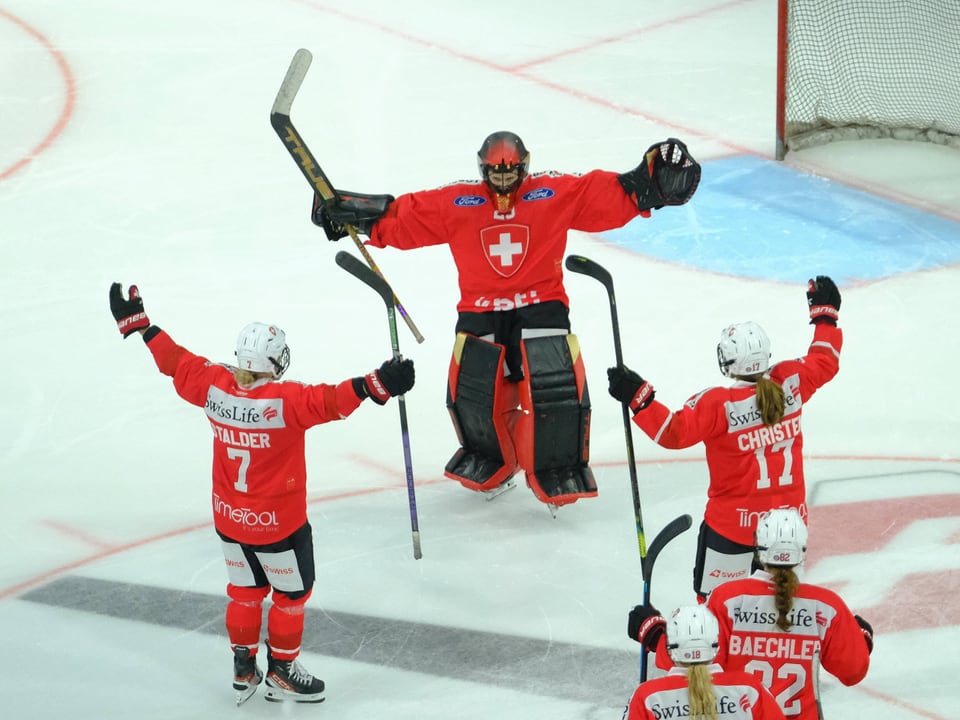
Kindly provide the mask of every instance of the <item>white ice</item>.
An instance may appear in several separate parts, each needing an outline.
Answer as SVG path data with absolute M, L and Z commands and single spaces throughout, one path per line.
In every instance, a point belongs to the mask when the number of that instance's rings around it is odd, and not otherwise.
M 110 282 L 138 283 L 151 319 L 195 352 L 228 362 L 237 330 L 250 319 L 277 322 L 288 332 L 294 380 L 335 382 L 373 368 L 391 354 L 386 315 L 380 299 L 333 263 L 337 249 L 308 221 L 310 191 L 268 123 L 268 112 L 292 54 L 299 46 L 312 50 L 315 61 L 294 107 L 294 120 L 338 186 L 365 192 L 406 192 L 476 175 L 475 148 L 493 130 L 512 129 L 527 141 L 535 170 L 630 169 L 650 143 L 670 135 L 684 138 L 708 174 L 711 161 L 742 154 L 773 157 L 776 3 L 760 0 L 666 3 L 483 2 L 264 0 L 167 0 L 163 2 L 8 0 L 0 7 L 0 214 L 2 351 L 10 375 L 0 413 L 0 506 L 2 510 L 0 713 L 4 718 L 252 717 L 423 718 L 618 718 L 637 676 L 637 646 L 625 636 L 626 611 L 641 599 L 642 583 L 620 408 L 606 394 L 605 368 L 614 363 L 611 330 L 603 288 L 584 277 L 567 277 L 573 324 L 582 344 L 593 401 L 592 457 L 601 495 L 560 510 L 556 519 L 523 486 L 490 503 L 441 476 L 457 443 L 443 403 L 458 288 L 446 249 L 377 252 L 375 258 L 427 340 L 418 346 L 400 323 L 400 349 L 416 361 L 418 384 L 406 399 L 423 559 L 414 561 L 397 406 L 364 405 L 349 420 L 309 431 L 308 459 L 318 578 L 310 609 L 474 630 L 624 653 L 622 698 L 570 700 L 524 683 L 558 661 L 547 652 L 518 664 L 511 682 L 424 672 L 306 652 L 303 662 L 329 684 L 322 707 L 276 707 L 256 697 L 238 711 L 232 705 L 230 653 L 221 628 L 181 628 L 32 602 L 26 596 L 65 579 L 102 579 L 117 584 L 112 606 L 151 618 L 152 607 L 128 608 L 127 583 L 222 598 L 226 579 L 209 512 L 209 429 L 201 412 L 179 400 L 138 339 L 120 340 L 106 302 Z M 842 287 L 846 341 L 840 374 L 803 413 L 813 531 L 809 579 L 835 587 L 874 622 L 877 638 L 869 675 L 854 689 L 823 679 L 826 717 L 947 718 L 960 702 L 960 501 L 956 373 L 960 268 L 955 264 Z M 567 251 L 588 256 L 615 273 L 625 360 L 655 384 L 660 399 L 675 407 L 697 390 L 722 381 L 713 360 L 715 336 L 726 323 L 751 317 L 769 329 L 777 358 L 801 355 L 809 341 L 802 285 L 742 278 L 652 259 L 589 235 L 572 232 Z M 960 152 L 931 145 L 875 141 L 827 145 L 788 156 L 787 165 L 955 222 L 960 221 Z M 668 453 L 634 431 L 646 540 L 679 513 L 701 518 L 706 486 L 702 449 Z M 662 610 L 689 601 L 695 528 L 667 547 L 656 566 L 651 598 Z M 809 275 L 837 272 L 810 261 Z M 657 234 L 658 213 L 641 228 Z M 792 212 L 817 214 L 814 202 Z

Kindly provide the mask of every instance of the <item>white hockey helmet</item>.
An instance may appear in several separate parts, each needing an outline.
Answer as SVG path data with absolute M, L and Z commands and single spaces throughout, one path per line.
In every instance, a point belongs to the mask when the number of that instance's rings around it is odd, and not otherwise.
M 668 651 L 671 659 L 676 663 L 709 663 L 716 656 L 719 643 L 719 624 L 712 612 L 704 604 L 678 607 L 668 621 L 666 630 Z
M 803 562 L 808 540 L 808 530 L 798 510 L 794 508 L 773 509 L 759 520 L 756 532 L 756 547 L 758 559 L 764 565 L 793 567 Z
M 729 325 L 722 331 L 717 348 L 718 363 L 722 373 L 729 377 L 742 377 L 762 374 L 769 368 L 771 355 L 769 339 L 763 328 L 753 321 L 746 321 Z
M 288 368 L 290 360 L 290 352 L 285 340 L 285 333 L 279 327 L 258 322 L 253 322 L 244 327 L 240 332 L 237 340 L 236 355 L 239 368 L 253 372 L 269 372 L 278 380 Z

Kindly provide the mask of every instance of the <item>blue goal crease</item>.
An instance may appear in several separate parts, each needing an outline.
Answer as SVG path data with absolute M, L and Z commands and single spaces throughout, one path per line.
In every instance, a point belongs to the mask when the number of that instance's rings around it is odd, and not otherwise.
M 746 155 L 704 163 L 702 181 L 692 201 L 685 206 L 655 211 L 651 220 L 639 218 L 618 229 L 599 234 L 604 240 L 654 258 L 717 273 L 784 282 L 803 282 L 813 274 L 830 274 L 841 286 L 960 263 L 960 224 L 800 171 L 778 162 Z

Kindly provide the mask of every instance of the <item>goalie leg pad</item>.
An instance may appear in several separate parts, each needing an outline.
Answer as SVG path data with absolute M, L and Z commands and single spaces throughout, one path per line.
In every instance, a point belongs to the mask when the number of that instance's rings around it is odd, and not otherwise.
M 512 436 L 513 428 L 519 415 L 516 385 L 506 381 L 503 374 L 505 347 L 464 333 L 458 333 L 448 374 L 447 407 L 461 446 L 446 465 L 444 475 L 459 482 L 471 490 L 486 491 L 497 487 L 519 471 Z
M 595 497 L 598 489 L 589 465 L 590 404 L 583 363 L 577 338 L 574 334 L 563 335 L 523 339 L 521 346 L 525 379 L 521 384 L 520 401 L 525 412 L 519 420 L 516 434 L 517 450 L 521 465 L 526 472 L 528 484 L 538 499 L 545 503 L 558 506 L 574 502 L 583 497 Z

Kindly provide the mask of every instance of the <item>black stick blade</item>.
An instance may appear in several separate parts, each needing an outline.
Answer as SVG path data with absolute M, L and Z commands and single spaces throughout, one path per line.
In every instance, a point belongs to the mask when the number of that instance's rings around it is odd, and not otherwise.
M 649 583 L 652 577 L 653 567 L 657 557 L 667 543 L 687 530 L 692 526 L 692 517 L 687 513 L 674 519 L 661 530 L 650 544 L 647 554 L 642 560 L 642 570 L 645 581 Z
M 388 308 L 393 308 L 395 303 L 393 290 L 385 280 L 357 258 L 346 251 L 338 251 L 335 257 L 336 263 L 345 270 L 375 290 L 381 297 Z
M 565 260 L 565 267 L 572 272 L 583 274 L 592 277 L 600 282 L 612 293 L 613 281 L 609 272 L 599 264 L 583 256 L 575 255 L 568 255 Z

